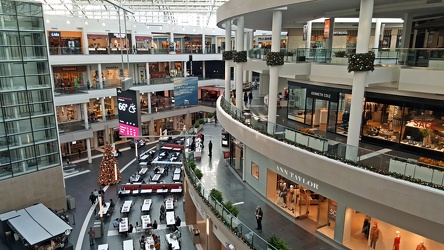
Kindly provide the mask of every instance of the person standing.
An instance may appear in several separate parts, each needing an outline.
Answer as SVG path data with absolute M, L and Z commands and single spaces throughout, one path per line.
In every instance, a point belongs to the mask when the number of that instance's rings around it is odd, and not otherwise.
M 257 223 L 257 227 L 256 230 L 259 230 L 257 231 L 262 232 L 262 226 L 261 222 L 263 217 L 263 213 L 260 206 L 257 206 L 255 213 Z
M 250 91 L 248 95 L 248 97 L 250 108 L 251 106 L 251 105 L 253 97 L 252 91 Z
M 92 205 L 94 205 L 96 200 L 96 198 L 94 194 L 93 193 L 92 191 L 89 197 L 90 202 L 91 200 Z
M 208 146 L 209 152 L 209 156 L 212 157 L 212 143 L 210 139 Z
M 95 243 L 95 233 L 92 227 L 91 226 L 89 231 L 88 231 L 90 246 L 93 246 Z
M 372 228 L 371 227 L 370 236 L 370 249 L 375 249 L 376 243 L 379 237 L 379 229 L 377 225 L 377 222 L 375 221 Z
M 81 157 L 81 150 L 82 149 L 78 148 L 78 152 L 79 160 Z
M 245 107 L 246 107 L 248 103 L 248 97 L 247 92 L 244 92 L 244 98 L 243 96 Z

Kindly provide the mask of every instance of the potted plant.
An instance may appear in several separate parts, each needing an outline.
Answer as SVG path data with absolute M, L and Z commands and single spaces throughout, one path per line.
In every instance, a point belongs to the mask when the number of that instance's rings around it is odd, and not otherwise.
M 294 55 L 294 53 L 290 51 L 287 51 L 285 54 L 285 61 L 291 61 L 291 60 Z
M 274 247 L 275 249 L 284 250 L 289 250 L 291 249 L 287 246 L 286 242 L 275 235 L 274 234 L 268 238 L 267 241 L 268 245 Z
M 427 128 L 425 129 L 420 129 L 420 131 L 423 137 L 423 145 L 425 146 L 430 144 L 431 142 L 431 137 L 434 133 L 432 129 Z
M 210 191 L 210 197 L 211 197 L 215 200 L 221 203 L 223 203 L 223 199 L 222 192 L 214 188 Z
M 346 51 L 338 51 L 334 52 L 335 56 L 336 57 L 346 57 Z
M 213 117 L 213 113 L 208 113 L 207 116 L 208 122 L 211 122 Z

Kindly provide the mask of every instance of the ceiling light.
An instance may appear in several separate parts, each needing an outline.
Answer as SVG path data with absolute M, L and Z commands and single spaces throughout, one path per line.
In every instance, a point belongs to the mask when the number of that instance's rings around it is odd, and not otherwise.
M 105 26 L 105 23 L 103 21 L 102 26 Z
M 48 19 L 47 18 L 46 23 L 50 23 L 50 20 Z
M 85 25 L 88 25 L 88 23 L 89 22 L 85 21 Z
M 70 24 L 70 21 L 68 20 L 65 22 L 68 24 Z
M 193 32 L 197 31 L 195 30 L 197 29 L 193 28 Z
M 161 26 L 158 28 L 161 30 L 164 28 Z

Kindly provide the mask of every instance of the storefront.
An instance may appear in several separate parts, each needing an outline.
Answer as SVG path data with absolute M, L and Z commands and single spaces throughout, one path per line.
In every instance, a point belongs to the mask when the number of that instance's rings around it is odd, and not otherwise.
M 198 98 L 199 100 L 213 103 L 214 102 L 216 101 L 219 96 L 223 94 L 224 88 L 214 87 L 208 86 L 210 87 L 199 87 Z
M 255 41 L 253 41 L 253 46 L 259 48 L 267 49 L 271 49 L 271 45 L 272 37 L 270 36 L 256 36 L 255 39 Z M 287 44 L 287 40 L 286 37 L 281 36 L 280 44 L 280 48 L 285 48 L 287 47 L 286 42 Z
M 108 49 L 109 43 L 109 38 L 108 34 L 87 34 L 88 42 L 88 49 L 90 54 L 107 54 L 109 53 Z
M 52 68 L 55 87 L 60 88 L 64 87 L 66 91 L 72 88 L 76 88 L 85 86 L 85 82 L 87 81 L 86 72 L 87 71 L 86 66 L 65 66 L 63 67 L 54 67 Z
M 164 50 L 168 51 L 170 47 L 169 44 L 169 38 L 163 37 L 153 37 L 152 44 L 155 49 Z M 182 40 L 181 38 L 174 38 L 174 42 L 176 47 L 176 53 L 180 53 L 181 52 Z
M 82 32 L 64 31 L 48 31 L 48 40 L 50 55 L 55 55 L 78 54 L 83 54 L 82 37 Z
M 70 105 L 58 106 L 56 107 L 57 121 L 58 123 L 62 123 L 74 121 L 78 121 L 82 119 L 81 116 L 81 109 L 79 104 L 74 104 L 76 105 Z
M 120 86 L 120 70 L 122 66 L 121 64 L 109 64 L 105 65 L 102 65 L 102 79 L 104 83 L 104 87 L 119 86 Z M 93 79 L 93 83 L 97 84 L 98 82 L 98 72 L 96 69 L 95 71 L 91 71 L 91 78 Z M 128 69 L 125 64 L 124 75 L 126 77 L 128 77 Z
M 152 36 L 135 36 L 137 53 L 140 54 L 149 54 L 152 46 Z
M 292 168 L 287 167 L 260 154 L 250 148 L 246 147 L 245 152 L 245 168 L 243 172 L 243 179 L 253 188 L 274 204 L 275 209 L 280 209 L 292 216 L 307 229 L 315 231 L 337 241 L 350 249 L 368 249 L 371 239 L 372 226 L 376 223 L 379 230 L 379 238 L 375 243 L 377 249 L 392 249 L 397 230 L 403 238 L 402 243 L 403 248 L 414 248 L 421 242 L 431 249 L 440 249 L 444 245 L 422 236 L 376 218 L 372 217 L 344 204 L 339 204 L 325 195 L 330 194 L 342 196 L 341 192 L 348 192 L 344 190 L 336 190 L 328 184 L 320 181 L 315 177 L 305 175 Z M 347 195 L 347 203 L 353 204 L 353 197 Z M 337 217 L 338 210 L 347 213 Z
M 361 137 L 363 141 L 417 153 L 422 155 L 440 159 L 444 150 L 444 101 L 425 99 L 366 92 L 362 118 Z M 349 118 L 350 118 L 351 94 L 351 89 L 339 89 L 293 82 L 289 82 L 288 89 L 288 99 L 287 118 L 312 127 L 316 127 L 320 130 L 347 135 Z
M 202 53 L 202 36 L 185 36 L 184 39 L 185 53 Z
M 102 119 L 103 113 L 102 108 L 101 101 L 100 97 L 95 99 L 90 99 L 90 101 L 88 104 L 88 111 L 90 122 L 95 122 Z M 115 102 L 115 97 L 107 97 L 109 98 L 104 98 L 105 112 L 103 112 L 107 115 L 108 115 L 108 111 L 111 115 L 117 114 L 117 109 L 116 111 L 114 107 L 116 106 Z M 93 118 L 90 117 L 94 114 Z
M 119 33 L 108 33 L 108 38 L 110 50 L 111 55 L 112 54 L 120 54 L 121 50 L 122 50 L 126 53 L 128 49 L 132 48 L 131 34 Z

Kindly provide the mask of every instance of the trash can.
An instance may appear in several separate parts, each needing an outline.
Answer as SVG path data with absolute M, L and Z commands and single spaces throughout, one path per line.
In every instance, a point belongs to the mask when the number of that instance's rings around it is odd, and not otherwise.
M 199 229 L 195 228 L 197 229 L 193 229 L 194 236 L 193 239 L 193 244 L 195 244 L 195 245 L 200 243 L 200 233 Z
M 76 203 L 75 198 L 69 195 L 67 196 L 66 197 L 68 210 L 71 210 L 76 208 Z
M 95 233 L 95 238 L 101 238 L 102 236 L 102 222 L 99 220 L 95 220 L 94 223 L 93 229 Z

